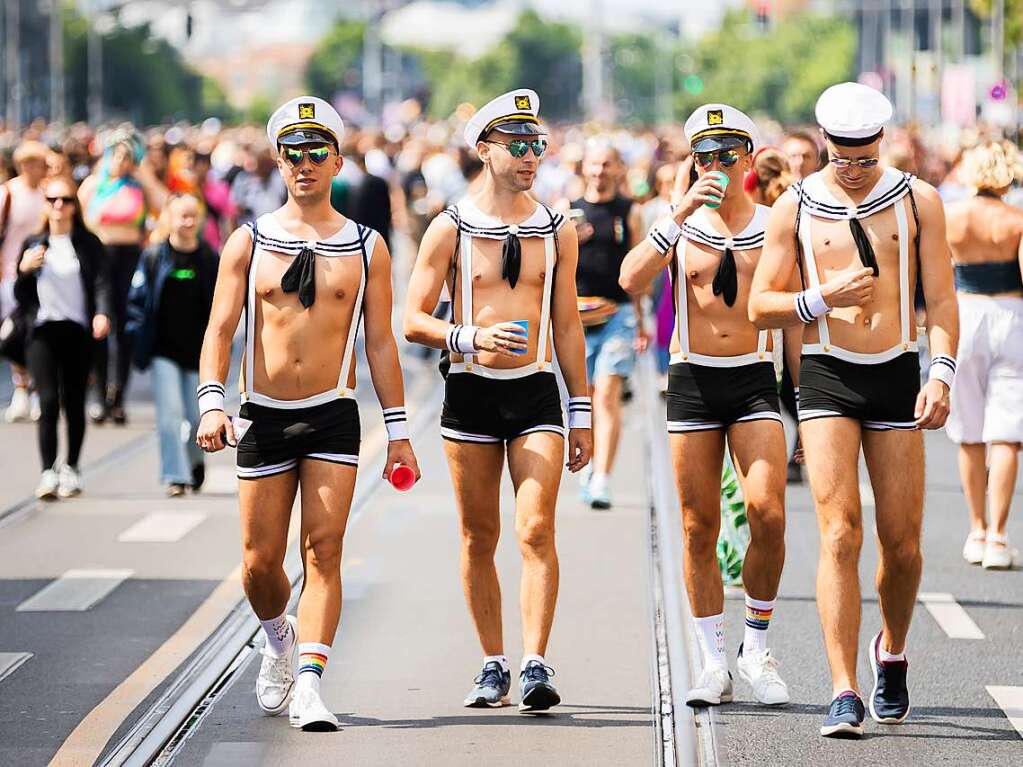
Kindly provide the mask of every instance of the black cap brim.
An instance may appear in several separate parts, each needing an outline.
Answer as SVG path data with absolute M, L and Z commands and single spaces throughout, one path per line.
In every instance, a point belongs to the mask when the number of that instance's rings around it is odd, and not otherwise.
M 278 144 L 288 146 L 316 143 L 324 143 L 336 146 L 337 142 L 331 134 L 325 131 L 321 132 L 313 129 L 306 128 L 288 133 L 278 138 Z
M 728 135 L 721 135 L 717 136 L 709 136 L 699 139 L 692 144 L 692 152 L 703 152 L 734 148 L 748 145 L 749 140 L 740 136 Z
M 511 121 L 503 123 L 499 123 L 490 129 L 491 133 L 497 131 L 508 134 L 519 135 L 546 135 L 547 131 L 538 123 L 533 122 L 515 121 Z

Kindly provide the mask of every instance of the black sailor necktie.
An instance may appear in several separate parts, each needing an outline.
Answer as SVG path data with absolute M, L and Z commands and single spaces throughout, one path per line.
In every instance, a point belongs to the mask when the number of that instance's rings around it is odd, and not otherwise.
M 302 248 L 282 277 L 281 282 L 282 290 L 286 293 L 298 292 L 299 299 L 304 308 L 308 308 L 315 302 L 315 251 L 307 246 Z
M 712 283 L 712 288 L 714 295 L 723 295 L 725 303 L 730 307 L 734 305 L 737 294 L 737 270 L 733 250 L 727 246 L 724 251 Z
M 850 228 L 862 265 L 871 268 L 875 277 L 879 275 L 879 268 L 875 253 L 868 237 L 860 222 L 856 217 L 849 218 Z
M 521 263 L 521 245 L 517 235 L 518 227 L 512 224 L 508 229 L 508 234 L 503 244 L 502 251 L 502 278 L 507 280 L 514 290 L 520 273 Z

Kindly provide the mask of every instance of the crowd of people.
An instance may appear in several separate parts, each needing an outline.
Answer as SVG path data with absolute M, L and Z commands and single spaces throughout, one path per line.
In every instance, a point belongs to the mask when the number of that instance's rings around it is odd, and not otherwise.
M 83 492 L 79 462 L 87 423 L 125 425 L 132 368 L 151 371 L 160 449 L 160 480 L 171 498 L 202 489 L 205 453 L 236 444 L 246 563 L 245 589 L 268 637 L 256 697 L 271 714 L 291 704 L 293 725 L 328 730 L 338 725 L 318 696 L 337 622 L 341 528 L 328 510 L 310 511 L 306 576 L 322 613 L 311 633 L 283 612 L 282 549 L 264 517 L 286 530 L 302 464 L 301 489 L 348 504 L 353 488 L 358 463 L 359 421 L 354 397 L 354 341 L 363 312 L 369 363 L 389 436 L 388 466 L 418 467 L 408 439 L 401 372 L 390 317 L 392 282 L 408 282 L 405 338 L 442 352 L 446 391 L 441 427 L 463 529 L 463 584 L 485 655 L 466 706 L 506 704 L 511 676 L 501 640 L 494 482 L 506 459 L 518 491 L 527 474 L 537 485 L 517 497 L 526 600 L 521 708 L 541 712 L 560 702 L 544 657 L 558 591 L 553 512 L 567 440 L 569 469 L 580 474 L 580 497 L 593 509 L 612 509 L 611 477 L 636 356 L 653 346 L 659 364 L 685 531 L 686 580 L 705 667 L 686 699 L 694 707 L 729 702 L 733 689 L 724 648 L 719 515 L 739 483 L 748 507 L 747 561 L 730 574 L 746 589 L 746 630 L 737 665 L 761 704 L 783 704 L 789 696 L 766 641 L 784 558 L 784 481 L 799 482 L 807 460 L 823 538 L 820 581 L 833 597 L 821 614 L 836 691 L 821 734 L 860 735 L 865 715 L 854 668 L 859 618 L 857 457 L 862 443 L 878 502 L 883 626 L 870 647 L 875 689 L 867 704 L 875 721 L 897 724 L 909 714 L 904 641 L 920 572 L 923 458 L 919 429 L 942 427 L 948 414 L 971 518 L 963 558 L 994 570 L 1013 566 L 1015 556 L 1005 531 L 1023 433 L 1023 211 L 1011 205 L 1023 163 L 1013 144 L 977 133 L 950 152 L 927 146 L 915 131 L 890 129 L 891 104 L 866 86 L 846 82 L 818 101 L 819 132 L 758 124 L 730 105 L 705 105 L 675 128 L 615 130 L 584 125 L 540 126 L 536 93 L 518 90 L 442 121 L 427 121 L 409 104 L 405 124 L 345 131 L 333 107 L 311 96 L 292 100 L 275 112 L 266 128 L 225 128 L 215 121 L 139 132 L 128 124 L 101 131 L 34 124 L 18 136 L 0 135 L 12 149 L 0 198 L 0 352 L 11 361 L 13 393 L 5 420 L 37 420 L 42 471 L 37 498 L 68 498 Z M 246 346 L 241 413 L 229 420 L 224 407 L 230 343 L 244 307 Z M 337 345 L 340 372 L 312 393 L 279 355 L 273 337 L 322 373 Z M 355 265 L 317 278 L 317 256 L 344 255 Z M 785 447 L 782 406 L 808 444 Z M 319 300 L 335 300 L 344 324 L 321 312 L 300 313 Z M 57 426 L 63 413 L 68 442 L 60 461 Z M 299 683 L 292 698 L 292 653 L 299 653 Z M 574 280 L 554 275 L 566 263 Z

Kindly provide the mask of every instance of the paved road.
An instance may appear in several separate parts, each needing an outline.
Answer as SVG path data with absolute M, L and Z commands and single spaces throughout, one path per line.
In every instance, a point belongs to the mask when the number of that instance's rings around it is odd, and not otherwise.
M 167 764 L 186 765 L 345 763 L 362 765 L 519 763 L 537 760 L 560 765 L 657 765 L 656 694 L 645 432 L 637 407 L 631 406 L 614 490 L 618 506 L 610 513 L 592 513 L 577 503 L 575 480 L 566 477 L 558 516 L 563 589 L 549 656 L 566 703 L 555 716 L 527 719 L 510 710 L 480 712 L 459 707 L 480 658 L 457 583 L 458 536 L 439 437 L 426 429 L 416 439 L 426 478 L 409 496 L 378 486 L 351 527 L 345 554 L 345 614 L 325 680 L 325 697 L 342 719 L 342 733 L 310 736 L 289 730 L 286 720 L 260 717 L 251 696 L 256 664 L 246 660 Z M 81 499 L 42 506 L 30 504 L 0 534 L 0 765 L 43 765 L 59 753 L 58 764 L 88 764 L 118 741 L 161 694 L 175 674 L 227 617 L 241 595 L 237 577 L 239 543 L 230 454 L 213 458 L 207 492 L 169 502 L 157 485 L 151 410 L 137 403 L 130 428 L 91 430 L 84 463 L 109 457 L 87 476 L 87 490 Z M 862 742 L 827 742 L 816 735 L 829 692 L 815 605 L 816 529 L 806 489 L 790 487 L 787 563 L 771 638 L 794 698 L 791 707 L 769 711 L 753 706 L 744 683 L 737 683 L 737 701 L 713 714 L 720 764 L 835 765 L 1023 763 L 1023 741 L 986 687 L 1023 688 L 1023 584 L 1020 573 L 985 573 L 958 558 L 966 519 L 951 446 L 940 433 L 928 437 L 928 495 L 923 592 L 951 596 L 968 618 L 940 623 L 921 604 L 909 640 L 915 715 L 900 729 L 870 725 Z M 5 468 L 0 510 L 19 504 L 37 478 L 32 427 L 0 425 L 0 460 Z M 499 548 L 510 656 L 520 651 L 516 603 L 517 553 L 509 535 Z M 877 628 L 876 596 L 871 586 L 875 555 L 869 543 L 864 546 L 864 642 Z M 360 381 L 369 456 L 381 441 L 369 381 Z M 412 375 L 421 409 L 436 392 L 432 367 Z M 730 651 L 741 636 L 742 596 L 727 602 Z M 984 639 L 953 639 L 946 633 L 974 625 Z M 504 525 L 509 532 L 513 520 L 506 486 Z M 1009 533 L 1023 541 L 1017 513 Z M 675 699 L 684 695 L 684 680 L 676 680 Z M 870 674 L 863 660 L 862 685 Z

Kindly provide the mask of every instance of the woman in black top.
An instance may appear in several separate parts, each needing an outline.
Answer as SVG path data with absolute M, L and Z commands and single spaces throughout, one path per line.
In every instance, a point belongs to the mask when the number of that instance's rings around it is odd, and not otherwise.
M 142 370 L 151 368 L 156 407 L 161 463 L 161 480 L 171 497 L 181 496 L 189 485 L 196 492 L 205 478 L 203 454 L 194 441 L 200 415 L 195 392 L 198 385 L 198 364 L 203 338 L 210 313 L 219 258 L 199 236 L 200 204 L 195 196 L 184 194 L 170 197 L 163 213 L 163 224 L 168 232 L 168 238 L 145 251 L 133 279 L 129 297 L 127 333 L 131 341 L 135 366 Z
M 73 496 L 81 493 L 81 478 L 78 465 L 85 429 L 85 398 L 89 372 L 93 359 L 94 341 L 105 337 L 109 330 L 109 293 L 104 263 L 104 249 L 99 239 L 86 228 L 79 209 L 73 182 L 64 178 L 54 178 L 44 182 L 46 220 L 42 231 L 26 240 L 19 260 L 15 294 L 19 307 L 28 319 L 27 363 L 40 397 L 41 416 L 38 423 L 38 438 L 43 470 L 35 495 L 42 500 Z M 57 426 L 61 407 L 67 422 L 68 440 L 66 462 L 57 470 Z

